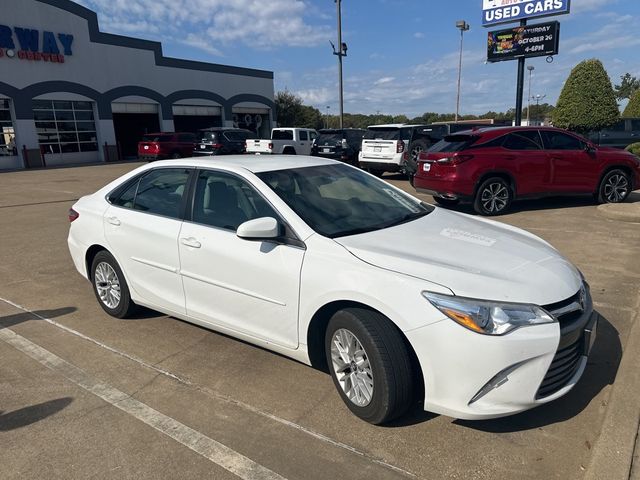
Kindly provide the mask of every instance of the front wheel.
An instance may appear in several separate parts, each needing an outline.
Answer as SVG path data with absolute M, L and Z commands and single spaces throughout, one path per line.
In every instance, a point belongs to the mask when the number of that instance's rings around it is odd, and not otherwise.
M 599 186 L 597 197 L 598 203 L 619 203 L 624 202 L 631 192 L 631 182 L 627 173 L 619 169 L 614 169 L 606 174 L 603 178 Z
M 129 289 L 123 274 L 118 264 L 113 256 L 108 252 L 104 250 L 97 253 L 92 263 L 91 270 L 91 275 L 94 292 L 101 307 L 110 315 L 117 318 L 125 318 L 131 315 L 136 310 L 137 306 L 131 299 Z
M 497 177 L 493 177 L 484 181 L 477 190 L 474 201 L 474 210 L 481 215 L 489 216 L 500 215 L 508 210 L 513 199 L 513 194 L 510 184 L 503 178 Z
M 394 419 L 405 413 L 410 406 L 413 398 L 413 370 L 410 357 L 401 335 L 394 325 L 379 313 L 359 308 L 349 308 L 337 312 L 329 322 L 325 338 L 325 352 L 333 381 L 343 401 L 356 416 L 372 424 L 381 424 Z

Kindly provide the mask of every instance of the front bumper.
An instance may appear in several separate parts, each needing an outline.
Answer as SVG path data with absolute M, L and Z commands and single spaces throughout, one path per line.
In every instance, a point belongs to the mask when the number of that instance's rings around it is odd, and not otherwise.
M 582 314 L 567 325 L 557 323 L 519 328 L 504 336 L 481 335 L 470 331 L 448 319 L 405 333 L 415 351 L 423 371 L 425 390 L 424 410 L 466 420 L 476 420 L 496 418 L 515 414 L 549 402 L 563 396 L 573 388 L 584 372 L 588 355 L 595 338 L 598 317 L 589 300 L 588 304 Z

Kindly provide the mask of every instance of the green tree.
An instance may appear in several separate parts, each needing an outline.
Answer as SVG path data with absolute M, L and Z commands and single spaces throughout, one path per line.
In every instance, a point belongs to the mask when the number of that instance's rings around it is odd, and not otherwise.
M 601 62 L 595 58 L 581 62 L 574 68 L 565 83 L 552 116 L 553 121 L 555 126 L 572 130 L 583 133 L 594 130 L 598 130 L 612 125 L 619 119 L 620 115 L 612 85 L 610 79 Z
M 632 96 L 629 102 L 622 115 L 624 117 L 640 117 L 640 90 L 637 90 Z
M 640 91 L 640 80 L 633 76 L 629 72 L 620 77 L 621 81 L 620 85 L 615 85 L 614 89 L 615 91 L 616 97 L 618 100 L 631 99 L 635 92 Z
M 298 96 L 286 90 L 276 93 L 275 100 L 278 125 L 282 127 L 289 127 L 312 128 L 319 129 L 324 127 L 324 121 L 321 112 L 317 109 L 313 107 L 304 105 L 302 99 Z

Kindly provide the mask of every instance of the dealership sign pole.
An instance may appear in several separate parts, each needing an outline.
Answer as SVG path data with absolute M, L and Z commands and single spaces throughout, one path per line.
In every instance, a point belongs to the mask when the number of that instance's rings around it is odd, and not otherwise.
M 518 59 L 518 70 L 516 92 L 516 102 L 515 123 L 518 127 L 522 122 L 522 112 L 526 58 L 538 56 L 550 56 L 558 54 L 559 40 L 559 22 L 527 26 L 527 20 L 530 19 L 570 13 L 570 0 L 483 0 L 483 26 L 488 27 L 494 25 L 519 21 L 521 26 L 509 30 L 493 31 L 488 33 L 488 52 L 487 61 L 492 62 Z

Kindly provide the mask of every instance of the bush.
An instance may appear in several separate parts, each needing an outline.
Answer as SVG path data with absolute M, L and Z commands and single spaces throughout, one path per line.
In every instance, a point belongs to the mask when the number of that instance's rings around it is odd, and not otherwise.
M 634 143 L 626 147 L 625 151 L 626 150 L 637 156 L 640 156 L 640 142 L 637 143 Z
M 620 115 L 613 88 L 610 79 L 601 62 L 596 59 L 582 61 L 572 71 L 564 85 L 556 107 L 552 114 L 553 122 L 555 126 L 583 133 L 601 129 L 611 126 L 619 119 Z

